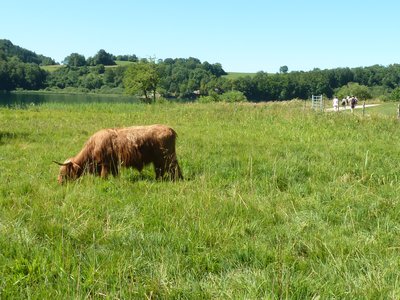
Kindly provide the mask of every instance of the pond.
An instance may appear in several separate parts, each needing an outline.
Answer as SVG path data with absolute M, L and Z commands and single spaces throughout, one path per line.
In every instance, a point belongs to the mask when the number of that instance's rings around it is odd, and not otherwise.
M 37 105 L 43 103 L 49 102 L 66 103 L 133 103 L 137 102 L 137 98 L 132 96 L 122 95 L 108 95 L 86 94 L 59 94 L 55 93 L 19 92 L 14 92 L 8 93 L 4 92 L 0 92 L 0 106 L 24 106 L 33 104 Z

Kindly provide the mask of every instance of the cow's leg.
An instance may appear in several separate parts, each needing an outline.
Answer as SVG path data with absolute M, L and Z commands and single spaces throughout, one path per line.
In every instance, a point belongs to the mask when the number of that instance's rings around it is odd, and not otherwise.
M 113 176 L 117 176 L 118 174 L 118 161 L 115 159 L 114 158 L 111 162 L 111 172 Z
M 105 164 L 104 163 L 101 167 L 101 172 L 100 174 L 101 178 L 107 178 L 108 176 L 109 170 L 109 166 Z
M 157 181 L 158 180 L 163 179 L 165 172 L 165 170 L 163 166 L 161 165 L 163 164 L 155 163 L 154 164 L 154 168 L 156 176 Z
M 183 179 L 183 177 L 175 154 L 171 154 L 166 161 L 165 164 L 170 179 L 173 180 Z
M 102 165 L 98 163 L 95 162 L 91 164 L 89 172 L 94 175 L 96 176 L 100 176 L 101 175 Z
M 102 169 L 102 165 L 98 164 L 100 165 L 97 165 L 96 169 L 97 167 L 97 176 L 101 176 Z
M 172 177 L 173 180 L 183 179 L 183 176 L 179 165 L 177 160 L 174 160 L 174 162 L 172 166 L 171 165 L 170 173 Z
M 117 165 L 113 165 L 111 169 L 111 172 L 113 176 L 118 176 L 119 170 L 118 171 L 118 167 Z

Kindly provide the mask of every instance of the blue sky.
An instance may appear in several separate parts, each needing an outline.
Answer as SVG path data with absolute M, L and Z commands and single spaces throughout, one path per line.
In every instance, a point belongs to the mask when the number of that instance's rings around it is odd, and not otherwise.
M 135 54 L 142 59 L 152 57 L 157 59 L 194 57 L 210 63 L 220 63 L 227 72 L 278 72 L 280 66 L 287 65 L 290 71 L 299 70 L 307 71 L 316 68 L 354 67 L 400 63 L 400 16 L 400 1 L 340 0 L 333 1 L 257 0 L 237 1 L 233 0 L 171 1 L 152 0 L 140 1 L 117 0 L 111 1 L 95 0 L 46 1 L 42 0 L 30 1 L 2 1 L 0 13 L 0 39 L 9 39 L 16 45 L 53 58 L 60 63 L 68 55 L 75 52 L 88 57 L 94 55 L 101 49 L 113 54 Z

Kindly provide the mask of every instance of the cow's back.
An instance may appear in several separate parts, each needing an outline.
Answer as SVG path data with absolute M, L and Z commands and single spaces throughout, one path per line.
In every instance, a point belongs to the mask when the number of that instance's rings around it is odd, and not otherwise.
M 175 144 L 176 134 L 174 130 L 168 126 L 155 124 L 157 125 L 141 126 L 134 126 L 117 129 L 118 135 L 117 142 L 121 160 L 131 165 L 135 165 L 135 162 L 142 162 L 144 165 L 158 160 L 164 156 L 166 152 L 175 152 Z

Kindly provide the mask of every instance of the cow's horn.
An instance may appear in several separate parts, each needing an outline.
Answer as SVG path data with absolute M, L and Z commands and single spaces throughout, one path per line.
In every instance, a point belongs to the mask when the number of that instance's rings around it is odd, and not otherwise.
M 70 161 L 69 161 L 65 163 L 61 163 L 53 160 L 52 162 L 58 164 L 56 165 L 65 166 L 71 163 Z

